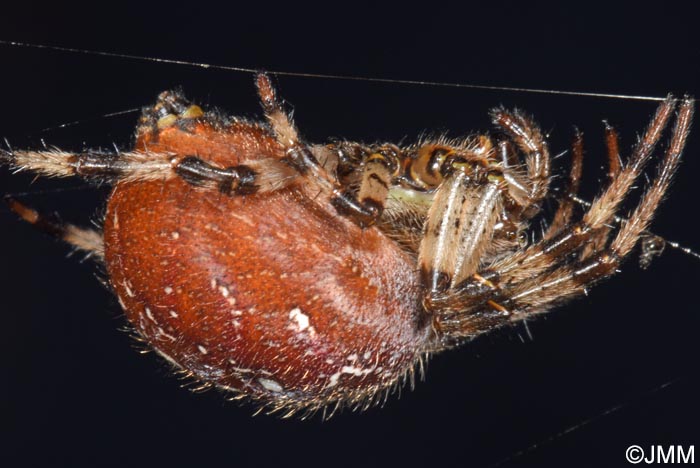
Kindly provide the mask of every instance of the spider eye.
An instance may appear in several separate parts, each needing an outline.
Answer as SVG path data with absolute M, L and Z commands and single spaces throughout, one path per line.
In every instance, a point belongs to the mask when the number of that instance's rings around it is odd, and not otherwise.
M 412 163 L 410 167 L 410 175 L 413 180 L 421 183 L 429 187 L 437 187 L 442 181 L 443 177 L 441 173 L 441 169 L 447 157 L 454 152 L 452 149 L 431 145 L 429 146 L 424 146 L 418 149 L 417 157 Z

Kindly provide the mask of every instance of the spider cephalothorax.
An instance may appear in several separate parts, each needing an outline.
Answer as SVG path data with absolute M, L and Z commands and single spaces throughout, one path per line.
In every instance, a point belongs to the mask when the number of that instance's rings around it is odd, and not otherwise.
M 579 184 L 583 154 L 581 135 L 575 137 L 568 189 L 542 238 L 528 244 L 529 224 L 550 189 L 550 156 L 544 136 L 529 117 L 497 108 L 491 116 L 498 133 L 457 140 L 436 139 L 405 147 L 388 144 L 366 145 L 345 140 L 317 146 L 303 141 L 279 102 L 267 76 L 259 74 L 257 82 L 267 122 L 257 123 L 206 112 L 177 93 L 162 93 L 155 107 L 144 110 L 133 151 L 109 154 L 95 152 L 17 151 L 3 153 L 2 158 L 14 167 L 50 176 L 79 176 L 115 182 L 101 232 L 56 224 L 14 200 L 10 206 L 27 220 L 44 227 L 104 262 L 110 283 L 135 331 L 158 353 L 200 381 L 264 403 L 268 408 L 292 411 L 347 405 L 365 406 L 377 401 L 422 363 L 422 358 L 497 327 L 547 310 L 613 273 L 647 228 L 679 162 L 692 119 L 693 101 L 668 99 L 660 105 L 650 125 L 625 163 L 620 165 L 615 131 L 607 128 L 610 182 L 580 220 L 573 220 L 573 199 Z M 644 167 L 677 107 L 676 122 L 657 175 L 628 220 L 614 228 L 616 211 Z

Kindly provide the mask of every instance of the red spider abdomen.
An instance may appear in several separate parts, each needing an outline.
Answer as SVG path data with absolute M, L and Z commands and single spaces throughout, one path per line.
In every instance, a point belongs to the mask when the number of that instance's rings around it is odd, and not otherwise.
M 104 231 L 106 262 L 110 279 L 129 320 L 141 336 L 161 354 L 201 380 L 270 401 L 316 404 L 341 399 L 358 399 L 386 387 L 411 368 L 432 335 L 421 306 L 421 290 L 412 260 L 377 229 L 361 229 L 336 213 L 327 200 L 315 198 L 300 188 L 243 196 L 229 196 L 193 187 L 179 179 L 118 184 L 109 200 Z M 226 162 L 222 152 L 213 152 L 208 160 L 229 165 L 251 158 L 248 143 L 240 147 L 230 144 L 224 149 L 237 157 Z M 161 149 L 181 154 L 175 129 L 172 142 L 161 134 L 158 143 Z M 274 146 L 261 131 L 252 127 L 239 130 L 263 145 Z

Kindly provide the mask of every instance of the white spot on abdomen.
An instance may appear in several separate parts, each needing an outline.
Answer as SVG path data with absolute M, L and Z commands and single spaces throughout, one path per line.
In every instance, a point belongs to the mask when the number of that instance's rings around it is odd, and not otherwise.
M 328 388 L 337 385 L 339 379 L 342 374 L 347 374 L 358 377 L 363 377 L 371 373 L 375 370 L 375 367 L 365 369 L 353 366 L 343 366 L 339 371 L 330 376 L 329 382 L 326 387 Z
M 315 338 L 316 332 L 314 328 L 310 323 L 310 319 L 308 315 L 304 314 L 300 308 L 296 307 L 289 312 L 289 318 L 291 322 L 288 328 L 298 333 L 306 332 L 310 338 Z
M 281 384 L 274 380 L 265 378 L 258 378 L 258 382 L 267 390 L 273 392 L 282 392 L 284 389 Z
M 305 314 L 299 308 L 295 308 L 290 311 L 289 315 L 289 319 L 296 322 L 296 330 L 300 332 L 305 330 L 309 328 L 310 322 L 309 317 Z

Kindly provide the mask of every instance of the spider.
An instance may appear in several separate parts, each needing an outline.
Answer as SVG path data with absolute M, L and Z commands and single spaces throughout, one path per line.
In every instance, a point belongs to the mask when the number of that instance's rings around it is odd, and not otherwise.
M 645 232 L 677 168 L 692 122 L 693 100 L 668 97 L 657 110 L 649 126 L 623 165 L 620 161 L 616 130 L 606 127 L 610 182 L 578 221 L 572 215 L 583 164 L 583 137 L 578 133 L 574 139 L 568 185 L 551 222 L 539 240 L 528 242 L 530 227 L 551 187 L 550 151 L 541 129 L 524 113 L 497 108 L 490 113 L 497 132 L 453 140 L 445 138 L 428 139 L 406 146 L 338 141 L 315 145 L 303 141 L 265 73 L 255 80 L 267 122 L 254 122 L 204 110 L 177 92 L 162 92 L 154 106 L 143 111 L 132 152 L 2 151 L 0 160 L 17 169 L 55 177 L 75 176 L 113 183 L 101 232 L 61 223 L 8 197 L 9 206 L 24 219 L 84 251 L 106 267 L 109 284 L 138 335 L 173 366 L 207 385 L 230 391 L 234 398 L 250 398 L 272 412 L 327 411 L 347 406 L 363 409 L 383 401 L 394 388 L 422 373 L 424 359 L 494 329 L 548 311 L 612 274 Z M 657 174 L 628 220 L 615 228 L 616 212 L 653 153 L 675 110 L 676 121 Z M 645 245 L 645 261 L 657 252 L 655 245 Z

